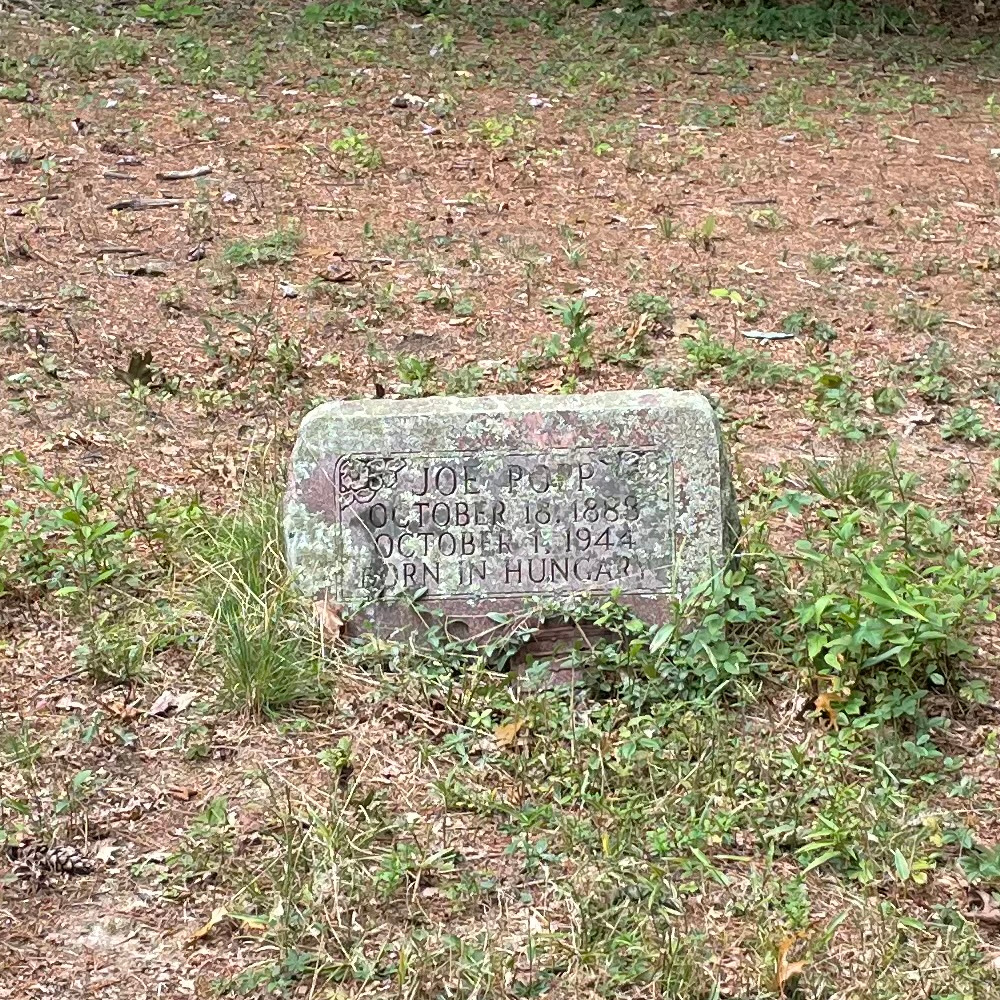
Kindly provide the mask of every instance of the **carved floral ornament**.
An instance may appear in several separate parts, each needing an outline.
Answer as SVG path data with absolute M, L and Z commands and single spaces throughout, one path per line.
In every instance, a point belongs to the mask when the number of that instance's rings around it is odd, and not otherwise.
M 368 504 L 382 491 L 395 489 L 401 472 L 405 467 L 407 459 L 396 456 L 348 455 L 343 457 L 338 461 L 337 479 L 341 510 L 356 504 Z

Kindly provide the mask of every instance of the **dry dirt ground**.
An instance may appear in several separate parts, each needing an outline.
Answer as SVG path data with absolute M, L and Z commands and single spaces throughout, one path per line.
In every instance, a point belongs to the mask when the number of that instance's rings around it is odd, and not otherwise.
M 747 502 L 790 460 L 879 452 L 896 443 L 899 468 L 920 473 L 922 502 L 956 520 L 959 544 L 994 558 L 1000 349 L 995 335 L 1000 267 L 1000 61 L 991 43 L 849 29 L 845 41 L 767 41 L 663 10 L 641 25 L 601 7 L 554 20 L 441 4 L 430 15 L 369 4 L 218 6 L 161 2 L 141 21 L 128 6 L 78 17 L 0 2 L 0 443 L 70 483 L 84 479 L 121 526 L 196 499 L 209 512 L 233 507 L 255 482 L 279 480 L 301 415 L 319 399 L 442 393 L 558 393 L 654 385 L 699 387 L 719 402 Z M 40 872 L 13 856 L 0 863 L 0 997 L 418 996 L 987 997 L 1000 991 L 998 715 L 994 690 L 977 707 L 947 702 L 948 725 L 932 740 L 841 736 L 813 712 L 814 691 L 787 677 L 728 707 L 648 709 L 640 726 L 623 706 L 481 694 L 488 684 L 405 668 L 403 654 L 345 655 L 324 669 L 327 698 L 261 717 L 226 699 L 203 635 L 141 649 L 125 683 L 99 682 L 77 648 L 116 624 L 103 592 L 59 595 L 41 581 L 33 594 L 0 594 L 0 834 L 78 848 L 87 872 Z M 773 796 L 793 789 L 789 814 L 811 816 L 814 853 L 779 852 L 759 835 Z M 190 600 L 178 581 L 132 589 L 152 615 Z M 851 820 L 823 840 L 813 806 L 829 792 Z M 596 740 L 569 741 L 533 716 L 556 706 Z M 703 760 L 719 771 L 659 817 L 646 803 L 687 788 Z M 4 467 L 0 501 L 33 506 L 22 467 Z M 553 307 L 584 299 L 593 332 L 564 330 Z M 973 670 L 992 684 L 995 636 L 980 626 Z M 974 878 L 957 858 L 974 845 L 986 872 Z M 127 544 L 151 564 L 156 531 Z M 65 569 L 44 540 L 33 564 Z

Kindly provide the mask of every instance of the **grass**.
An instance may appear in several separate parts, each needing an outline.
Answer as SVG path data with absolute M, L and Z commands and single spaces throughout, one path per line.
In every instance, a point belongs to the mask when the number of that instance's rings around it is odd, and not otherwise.
M 751 348 L 739 348 L 725 343 L 706 331 L 698 339 L 686 338 L 681 344 L 694 374 L 703 375 L 717 371 L 725 381 L 738 381 L 750 384 L 773 385 L 795 378 L 795 372 L 790 366 L 774 361 L 763 351 Z
M 896 6 L 881 3 L 866 9 L 851 2 L 824 2 L 796 4 L 785 7 L 762 2 L 752 2 L 737 10 L 719 9 L 706 12 L 699 10 L 686 14 L 685 23 L 695 29 L 717 32 L 731 38 L 766 41 L 798 41 L 818 43 L 837 37 L 853 37 L 857 35 L 880 37 L 887 34 L 914 32 L 917 27 L 910 12 Z
M 20 14 L 0 72 L 13 139 L 0 152 L 5 290 L 0 297 L 0 401 L 19 450 L 0 471 L 0 840 L 77 847 L 98 863 L 95 875 L 23 874 L 0 853 L 0 891 L 16 966 L 0 969 L 0 992 L 25 993 L 28 965 L 55 990 L 156 982 L 219 996 L 455 996 L 971 1000 L 997 992 L 990 913 L 999 903 L 994 677 L 997 493 L 990 328 L 992 247 L 983 246 L 977 201 L 941 200 L 926 162 L 939 163 L 959 192 L 982 189 L 977 129 L 997 68 L 989 45 L 936 32 L 928 45 L 899 11 L 831 3 L 689 11 L 665 18 L 655 5 L 343 2 L 233 6 L 162 1 L 140 25 L 134 3 L 99 13 L 52 2 L 46 23 Z M 473 649 L 433 620 L 411 641 L 343 637 L 337 609 L 302 602 L 282 560 L 278 481 L 304 412 L 323 399 L 641 389 L 644 381 L 709 390 L 733 447 L 745 529 L 738 565 L 657 624 L 639 622 L 618 602 L 539 611 L 567 625 L 597 622 L 602 636 L 574 652 L 575 686 L 549 688 L 544 655 L 517 671 L 516 643 Z M 176 196 L 179 206 L 109 217 L 110 189 Z M 153 249 L 176 265 L 166 279 L 120 273 L 118 256 Z M 101 980 L 68 943 L 103 940 Z M 849 150 L 891 150 L 890 180 Z M 211 164 L 198 182 L 158 180 L 157 172 Z
M 921 305 L 913 300 L 908 300 L 897 307 L 894 311 L 896 319 L 900 326 L 909 327 L 918 332 L 925 333 L 939 330 L 945 317 L 941 312 Z
M 348 173 L 352 176 L 375 170 L 383 164 L 383 155 L 369 140 L 369 136 L 352 128 L 346 128 L 340 138 L 331 141 L 330 146 L 331 151 L 341 157 L 345 163 Z
M 394 987 L 414 995 L 507 989 L 512 981 L 525 996 L 555 988 L 597 996 L 653 988 L 664 996 L 767 995 L 775 980 L 776 955 L 794 950 L 799 989 L 862 998 L 899 996 L 912 969 L 921 968 L 928 988 L 976 991 L 990 982 L 973 927 L 946 909 L 917 901 L 920 889 L 955 863 L 969 839 L 962 813 L 935 805 L 936 790 L 956 785 L 961 766 L 934 746 L 948 722 L 938 718 L 895 729 L 893 713 L 871 712 L 843 686 L 833 700 L 815 695 L 818 723 L 786 715 L 779 726 L 767 721 L 762 678 L 795 668 L 791 636 L 837 588 L 830 573 L 855 574 L 842 519 L 861 516 L 890 534 L 901 517 L 919 525 L 932 517 L 902 497 L 916 482 L 877 460 L 806 470 L 804 481 L 830 509 L 809 531 L 839 546 L 815 564 L 815 589 L 758 569 L 730 580 L 728 616 L 691 607 L 670 632 L 642 633 L 612 605 L 598 610 L 603 622 L 632 636 L 628 659 L 617 641 L 584 655 L 582 682 L 602 697 L 581 701 L 572 691 L 514 688 L 472 649 L 446 640 L 422 652 L 404 646 L 359 644 L 337 653 L 344 697 L 415 720 L 392 754 L 407 776 L 404 795 L 376 784 L 357 731 L 313 751 L 317 778 L 309 788 L 267 770 L 250 776 L 247 790 L 266 835 L 238 852 L 228 803 L 214 803 L 194 819 L 176 851 L 150 870 L 176 899 L 188 898 L 208 872 L 224 892 L 216 925 L 254 931 L 244 969 L 215 983 L 222 993 L 330 982 L 350 990 Z M 198 558 L 214 568 L 251 622 L 259 619 L 242 595 L 282 601 L 285 583 L 269 550 L 273 510 L 256 504 L 225 529 L 213 524 Z M 887 659 L 877 645 L 851 684 L 880 696 Z M 286 693 L 285 679 L 265 669 L 248 690 Z M 842 956 L 864 948 L 845 986 Z M 752 935 L 720 936 L 719 925 L 754 927 Z M 776 494 L 772 511 L 793 510 L 791 493 Z M 954 551 L 943 527 L 930 526 L 939 547 Z M 363 664 L 369 678 L 359 690 L 347 679 Z M 747 560 L 772 559 L 759 537 Z M 222 677 L 230 676 L 229 642 L 221 643 Z M 961 592 L 965 584 L 937 579 L 935 590 Z M 933 561 L 926 534 L 911 542 Z M 267 643 L 254 660 L 271 663 Z M 920 657 L 933 653 L 915 634 Z M 829 684 L 828 665 L 814 679 Z
M 975 990 L 986 985 L 968 929 L 942 915 L 915 920 L 881 900 L 876 882 L 902 880 L 896 858 L 907 858 L 906 882 L 935 870 L 942 853 L 920 822 L 926 767 L 887 742 L 868 752 L 840 738 L 798 768 L 781 741 L 752 730 L 756 749 L 750 751 L 747 722 L 703 704 L 670 703 L 623 726 L 613 708 L 579 721 L 564 698 L 547 695 L 530 702 L 532 753 L 493 745 L 488 730 L 468 730 L 465 741 L 486 740 L 470 775 L 460 746 L 435 753 L 439 781 L 417 772 L 415 793 L 442 812 L 457 833 L 445 836 L 369 797 L 340 767 L 331 770 L 326 788 L 307 796 L 264 779 L 258 785 L 273 835 L 249 856 L 227 863 L 224 880 L 249 887 L 231 901 L 234 924 L 243 919 L 283 946 L 221 987 L 333 980 L 350 989 L 399 987 L 415 995 L 502 989 L 513 980 L 526 995 L 553 988 L 601 995 L 654 988 L 663 996 L 717 996 L 744 990 L 766 995 L 774 980 L 775 953 L 789 937 L 804 967 L 799 986 L 821 996 L 846 987 L 830 951 L 837 941 L 869 933 L 869 957 L 889 957 L 901 935 L 906 942 L 898 956 L 927 970 L 930 986 Z M 844 996 L 889 998 L 904 985 L 895 974 L 855 967 Z M 509 851 L 477 863 L 467 858 L 470 831 L 505 830 Z M 713 907 L 761 929 L 743 942 L 721 940 L 713 934 Z M 719 855 L 740 854 L 751 837 L 771 860 L 729 875 Z M 841 909 L 823 906 L 822 894 L 846 887 L 851 899 Z M 516 797 L 500 796 L 483 771 L 517 789 Z M 883 854 L 872 854 L 867 831 L 885 838 Z M 713 957 L 729 959 L 734 972 L 711 971 Z M 824 855 L 825 876 L 802 870 Z M 844 755 L 855 761 L 851 781 L 845 785 Z M 541 900 L 546 900 L 546 916 L 529 920 Z M 418 928 L 404 916 L 419 910 L 424 915 Z M 576 735 L 571 747 L 561 730 L 569 725 Z
M 194 597 L 207 623 L 206 636 L 211 650 L 209 654 L 224 703 L 259 717 L 289 709 L 291 705 L 317 699 L 321 692 L 320 640 L 315 619 L 293 587 L 284 559 L 278 494 L 246 495 L 240 509 L 230 514 L 208 517 L 187 537 L 198 578 Z
M 232 266 L 238 268 L 281 263 L 287 263 L 293 260 L 303 238 L 298 226 L 292 225 L 274 231 L 256 239 L 236 239 L 227 244 L 223 251 L 223 261 Z

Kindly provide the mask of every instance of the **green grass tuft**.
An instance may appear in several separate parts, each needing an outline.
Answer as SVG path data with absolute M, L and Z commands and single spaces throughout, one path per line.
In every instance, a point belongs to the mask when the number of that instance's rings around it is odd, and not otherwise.
M 296 226 L 292 225 L 275 231 L 257 239 L 240 239 L 232 241 L 224 248 L 223 255 L 224 261 L 234 267 L 245 267 L 288 262 L 294 259 L 295 254 L 302 242 L 302 234 Z
M 320 693 L 320 665 L 318 640 L 309 608 L 292 583 L 284 560 L 279 500 L 276 492 L 246 496 L 238 512 L 209 516 L 190 538 L 195 550 L 195 564 L 201 571 L 195 600 L 209 620 L 213 668 L 217 673 L 223 700 L 256 715 L 272 715 L 292 705 L 317 698 Z

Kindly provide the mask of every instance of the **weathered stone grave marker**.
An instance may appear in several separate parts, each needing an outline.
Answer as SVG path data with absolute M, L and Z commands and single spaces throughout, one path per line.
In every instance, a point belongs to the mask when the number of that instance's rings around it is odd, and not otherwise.
M 288 558 L 301 589 L 352 614 L 349 631 L 398 635 L 421 626 L 421 609 L 443 612 L 458 635 L 477 634 L 496 628 L 488 614 L 520 612 L 528 599 L 595 598 L 620 590 L 622 600 L 648 622 L 664 620 L 674 600 L 726 564 L 738 526 L 728 471 L 716 419 L 707 400 L 697 393 L 651 390 L 562 396 L 438 397 L 410 400 L 331 402 L 317 407 L 304 419 L 293 455 L 285 521 Z

